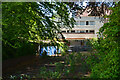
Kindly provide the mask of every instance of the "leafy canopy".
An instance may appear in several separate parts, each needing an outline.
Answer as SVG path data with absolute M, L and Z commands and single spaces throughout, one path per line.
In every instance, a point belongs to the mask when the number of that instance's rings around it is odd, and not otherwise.
M 69 17 L 70 12 L 68 8 L 67 4 L 66 4 L 62 2 L 61 3 L 57 2 L 51 2 L 53 3 L 45 2 L 3 2 L 2 5 L 2 25 L 3 33 L 2 31 L 3 39 L 3 43 L 8 44 L 13 47 L 18 47 L 20 45 L 20 41 L 28 41 L 40 43 L 41 40 L 51 40 L 52 42 L 56 42 L 54 41 L 59 40 L 58 36 L 59 35 L 55 33 L 57 32 L 59 33 L 63 36 L 60 29 L 62 26 L 61 25 L 61 24 L 65 25 L 63 27 L 66 28 L 72 28 L 74 24 L 75 21 L 74 20 L 72 17 Z

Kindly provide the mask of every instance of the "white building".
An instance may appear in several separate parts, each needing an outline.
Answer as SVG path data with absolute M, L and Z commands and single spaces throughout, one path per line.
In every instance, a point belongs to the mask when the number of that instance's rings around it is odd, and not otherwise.
M 100 27 L 102 27 L 104 23 L 100 21 L 102 20 L 97 16 L 98 17 L 92 16 L 82 16 L 81 18 L 77 17 L 75 18 L 76 22 L 76 25 L 71 30 L 63 28 L 61 29 L 63 34 L 65 38 L 66 39 L 70 42 L 70 46 L 74 47 L 73 48 L 72 50 L 76 52 L 77 51 L 84 50 L 82 51 L 87 50 L 88 46 L 89 45 L 87 45 L 85 40 L 88 39 L 97 38 L 97 32 L 98 32 Z

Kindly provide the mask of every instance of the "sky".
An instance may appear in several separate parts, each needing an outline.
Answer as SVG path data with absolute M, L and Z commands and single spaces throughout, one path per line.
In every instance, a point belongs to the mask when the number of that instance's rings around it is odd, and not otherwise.
M 77 4 L 82 7 L 85 8 L 87 4 L 87 2 L 89 2 L 90 0 L 84 0 L 84 2 L 81 3 L 80 2 L 75 2 Z M 103 1 L 103 2 L 108 2 L 109 0 L 101 0 L 101 1 Z M 70 12 L 70 16 L 69 17 L 72 17 L 72 13 Z M 53 13 L 56 13 L 56 11 L 55 10 L 53 10 Z M 82 16 L 86 16 L 87 15 L 87 13 L 84 13 L 85 15 Z M 100 1 L 100 0 L 96 0 L 97 2 Z M 48 0 L 48 1 L 51 1 L 51 0 Z M 43 8 L 43 7 L 40 7 L 40 8 Z M 39 4 L 39 2 L 37 2 Z M 61 2 L 61 0 L 60 1 Z M 43 0 L 44 1 L 44 0 Z M 52 0 L 53 1 L 53 0 Z M 112 0 L 111 0 L 112 1 Z M 102 3 L 102 2 L 101 2 Z

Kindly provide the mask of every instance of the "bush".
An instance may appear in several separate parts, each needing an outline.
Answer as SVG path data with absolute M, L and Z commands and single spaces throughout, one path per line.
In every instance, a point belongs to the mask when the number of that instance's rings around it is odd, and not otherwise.
M 119 65 L 120 59 L 119 60 L 120 54 L 120 44 L 119 46 L 120 40 L 120 28 L 119 24 L 120 18 L 117 17 L 120 16 L 120 3 L 119 1 L 118 5 L 117 5 L 113 8 L 112 9 L 113 13 L 109 16 L 108 15 L 109 19 L 109 22 L 104 24 L 103 27 L 100 28 L 99 33 L 100 36 L 104 36 L 100 38 L 99 38 L 95 41 L 92 42 L 93 48 L 93 50 L 96 50 L 93 56 L 92 54 L 87 60 L 87 61 L 91 66 L 91 77 L 94 78 L 120 78 L 120 63 Z
M 28 42 L 21 42 L 20 46 L 21 45 L 22 46 L 15 48 L 3 43 L 2 48 L 2 59 L 4 60 L 12 58 L 16 58 L 22 56 L 31 55 L 35 55 L 36 48 L 36 44 Z

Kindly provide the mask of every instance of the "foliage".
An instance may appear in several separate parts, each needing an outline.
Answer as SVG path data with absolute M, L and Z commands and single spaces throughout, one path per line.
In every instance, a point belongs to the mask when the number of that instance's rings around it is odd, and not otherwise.
M 111 7 L 115 5 L 115 2 L 105 2 L 107 1 L 101 2 L 94 2 L 83 0 L 83 2 L 75 2 L 67 3 L 70 7 L 70 9 L 73 14 L 73 16 L 76 15 L 81 18 L 81 16 L 79 15 L 81 15 L 85 12 L 89 13 L 88 17 L 89 16 L 97 16 L 101 17 L 106 15 L 106 10 L 108 13 L 109 7 Z M 86 5 L 83 4 L 86 3 Z
M 29 43 L 24 41 L 20 44 L 23 46 L 16 48 L 14 48 L 8 45 L 5 45 L 3 42 L 2 47 L 2 59 L 4 60 L 12 58 L 16 58 L 22 56 L 31 55 L 35 55 L 37 47 L 37 44 L 33 43 Z
M 55 63 L 56 69 L 56 71 L 60 72 L 61 73 L 62 73 L 64 68 L 64 64 L 57 62 Z
M 60 78 L 61 77 L 61 73 L 59 71 L 55 71 L 47 70 L 46 67 L 42 67 L 41 66 L 40 71 L 39 77 L 42 78 L 52 79 L 55 78 Z
M 72 74 L 75 70 L 75 57 L 73 52 L 72 54 L 68 54 L 70 55 L 66 58 L 68 59 L 66 60 L 68 65 L 70 65 L 69 69 Z
M 54 37 L 55 38 L 58 39 L 57 36 L 58 35 L 54 32 L 57 31 L 59 33 L 60 33 L 61 23 L 64 24 L 64 27 L 72 27 L 73 25 L 74 20 L 73 18 L 69 18 L 69 9 L 68 9 L 66 4 L 62 3 L 58 3 L 52 2 L 54 3 L 42 2 L 38 3 L 34 2 L 29 2 L 31 3 L 25 2 L 26 3 L 20 2 L 15 2 L 9 3 L 3 3 L 2 6 L 3 13 L 2 17 L 3 35 L 3 42 L 12 46 L 13 45 L 13 47 L 17 46 L 18 43 L 17 43 L 19 39 L 26 40 L 26 41 L 31 40 L 34 42 L 42 40 L 50 39 L 49 40 L 55 41 Z M 13 42 L 13 40 L 15 44 L 10 43 Z
M 31 79 L 29 75 L 21 74 L 23 75 L 15 75 L 17 76 L 10 75 L 10 80 L 19 80 L 17 79 L 21 80 L 26 79 Z
M 69 74 L 72 73 L 70 74 L 74 73 L 78 72 L 86 73 L 86 72 L 88 69 L 87 70 L 88 66 L 86 63 L 86 61 L 85 61 L 88 55 L 83 55 L 83 54 L 79 52 L 77 53 L 72 53 L 67 56 L 66 55 L 65 63 L 70 66 L 67 68 L 69 70 Z M 79 69 L 78 67 L 79 65 Z M 81 71 L 79 71 L 79 70 L 80 70 Z M 74 75 L 75 74 L 73 74 L 73 75 Z
M 81 77 L 81 73 L 83 73 L 81 72 L 86 73 L 86 65 L 84 65 L 85 61 L 85 55 L 80 54 L 82 53 L 79 53 L 75 54 L 77 53 L 72 53 L 72 56 L 71 54 L 67 56 L 66 57 L 64 61 L 64 63 L 60 62 L 51 63 L 49 64 L 56 66 L 54 67 L 48 67 L 44 66 L 40 68 L 39 73 L 40 74 L 33 75 L 35 76 L 28 74 L 19 74 L 11 75 L 10 74 L 9 79 L 13 80 L 22 79 L 31 79 L 35 78 L 48 79 L 53 79 L 68 78 L 81 78 L 80 75 Z M 79 65 L 79 67 L 75 67 L 77 66 Z M 73 60 L 73 61 L 71 60 L 72 58 Z M 73 64 L 74 61 L 74 66 Z M 76 72 L 77 70 L 77 74 Z M 67 62 L 69 63 L 66 63 Z M 80 71 L 83 70 L 81 71 L 83 72 Z
M 86 55 L 82 55 L 82 53 L 74 53 L 70 54 L 67 54 L 69 55 L 64 57 L 66 57 L 64 61 L 64 63 L 57 62 L 53 64 L 55 64 L 55 69 L 50 70 L 52 69 L 44 67 L 42 67 L 40 68 L 40 72 L 39 77 L 42 78 L 48 79 L 61 78 L 72 78 L 76 77 L 79 78 L 81 75 L 79 73 L 80 72 L 84 74 L 85 72 L 86 74 L 87 68 L 86 70 L 87 66 L 85 60 L 86 59 Z M 79 67 L 80 68 L 77 67 L 78 65 Z M 76 73 L 77 71 L 78 73 L 78 74 Z M 79 74 L 80 76 L 78 76 Z
M 3 2 L 2 5 L 2 36 L 3 50 L 9 50 L 7 51 L 3 51 L 4 53 L 3 55 L 9 56 L 11 54 L 7 53 L 10 51 L 10 53 L 14 52 L 16 55 L 21 52 L 15 53 L 14 50 L 20 48 L 24 48 L 24 44 L 23 42 L 30 44 L 37 43 L 43 44 L 43 40 L 50 40 L 52 44 L 53 43 L 56 43 L 56 41 L 59 41 L 58 34 L 61 34 L 62 38 L 63 36 L 60 29 L 62 23 L 64 26 L 62 27 L 67 28 L 72 28 L 74 24 L 75 21 L 74 20 L 72 17 L 69 17 L 69 11 L 68 7 L 65 3 L 61 2 L 62 3 L 56 2 L 51 2 L 53 3 L 47 2 Z M 28 47 L 27 51 L 31 49 L 32 50 L 29 46 L 25 46 Z M 58 32 L 57 34 L 55 33 Z M 29 43 L 32 42 L 34 43 Z M 27 54 L 26 52 L 25 54 Z
M 108 16 L 109 20 L 109 22 L 104 24 L 103 27 L 101 27 L 99 31 L 99 35 L 102 37 L 98 38 L 98 40 L 92 42 L 94 42 L 93 44 L 93 48 L 96 49 L 96 53 L 95 51 L 94 56 L 93 55 L 88 59 L 88 63 L 92 66 L 91 69 L 92 70 L 91 73 L 91 77 L 94 78 L 119 78 L 120 74 L 120 69 L 119 71 L 120 66 L 119 61 L 120 61 L 119 56 L 120 58 L 120 45 L 119 47 L 120 39 L 120 17 L 119 19 L 120 13 L 119 15 L 120 11 L 120 2 L 118 2 L 118 4 L 113 8 L 111 8 L 113 13 L 112 14 Z
M 65 68 L 65 64 L 59 63 L 61 62 L 56 62 L 55 65 L 56 66 L 54 70 L 50 70 L 45 67 L 41 67 L 40 70 L 40 71 L 39 77 L 42 78 L 49 79 L 53 79 L 56 78 L 54 79 L 59 78 L 63 78 L 61 77 L 65 76 L 69 74 L 69 72 L 68 68 Z

